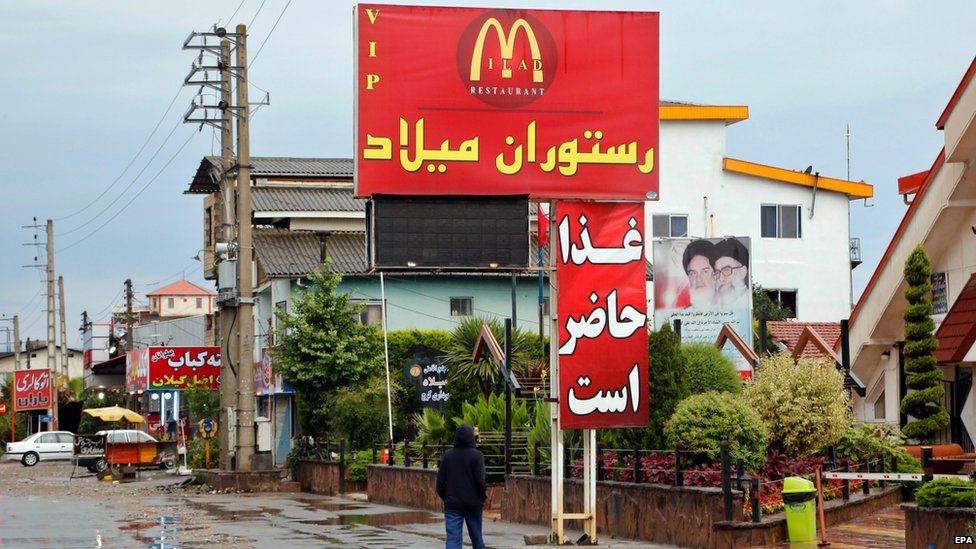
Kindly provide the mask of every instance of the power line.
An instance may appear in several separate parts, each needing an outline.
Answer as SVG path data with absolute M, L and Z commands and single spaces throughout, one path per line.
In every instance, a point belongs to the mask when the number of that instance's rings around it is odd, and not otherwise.
M 232 19 L 235 17 L 245 2 L 247 0 L 241 0 L 237 7 L 231 15 L 226 21 L 226 23 L 230 24 Z
M 125 167 L 106 189 L 104 189 L 97 197 L 80 209 L 61 217 L 55 218 L 55 222 L 71 218 L 85 211 L 101 199 L 107 193 L 112 189 L 135 162 L 145 149 L 176 102 L 185 87 L 180 86 L 161 117 L 157 122 L 150 133 L 141 146 Z
M 120 208 L 108 219 L 100 226 L 77 241 L 57 251 L 64 252 L 74 247 L 83 242 L 98 232 L 116 218 L 144 192 L 163 172 L 182 151 L 185 147 L 195 136 L 195 132 L 189 135 L 187 139 L 151 179 L 124 205 Z
M 292 0 L 288 0 L 272 26 L 269 32 L 248 64 L 248 70 L 254 64 L 261 53 L 265 45 L 273 33 L 284 14 L 292 2 Z
M 262 0 L 262 1 L 258 9 L 250 21 L 247 26 L 247 28 L 251 28 L 252 27 L 254 22 L 262 10 L 267 0 Z
M 172 129 L 147 162 L 139 172 L 120 193 L 117 194 L 113 200 L 87 221 L 80 225 L 68 231 L 56 234 L 56 236 L 61 237 L 75 232 L 87 226 L 95 221 L 110 208 L 120 200 L 132 187 L 149 167 L 175 132 L 182 125 L 180 120 Z

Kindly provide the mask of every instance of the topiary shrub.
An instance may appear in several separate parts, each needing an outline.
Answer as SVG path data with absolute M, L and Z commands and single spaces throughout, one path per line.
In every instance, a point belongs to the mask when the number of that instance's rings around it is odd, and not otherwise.
M 949 426 L 950 418 L 946 410 L 939 403 L 945 392 L 941 385 L 942 373 L 933 354 L 939 344 L 934 336 L 935 324 L 931 317 L 933 309 L 931 301 L 931 270 L 929 258 L 920 244 L 915 248 L 906 261 L 904 269 L 904 277 L 908 286 L 904 293 L 907 303 L 903 313 L 905 324 L 904 334 L 906 341 L 904 349 L 906 378 L 906 385 L 912 391 L 901 400 L 901 412 L 914 418 L 903 428 L 904 434 L 909 438 L 924 442 L 933 440 L 936 434 Z
M 770 435 L 769 442 L 770 449 L 797 457 L 811 455 L 821 447 L 840 438 L 853 423 L 849 392 L 844 390 L 842 373 L 828 360 L 802 359 L 795 363 L 787 353 L 778 353 L 764 358 L 744 392 L 745 401 L 758 413 Z
M 741 391 L 741 380 L 732 361 L 723 354 L 721 350 L 712 345 L 704 344 L 689 344 L 682 346 L 681 351 L 685 359 L 685 386 L 689 394 L 699 394 L 711 391 L 737 393 Z
M 712 391 L 691 396 L 680 403 L 666 427 L 666 434 L 670 444 L 682 444 L 686 450 L 698 455 L 698 459 L 718 460 L 720 443 L 726 441 L 730 443 L 730 454 L 733 460 L 740 456 L 744 459 L 746 466 L 755 469 L 763 463 L 768 439 L 768 434 L 759 416 L 736 395 Z
M 937 479 L 923 484 L 915 493 L 916 501 L 919 507 L 928 508 L 973 508 L 976 503 L 976 485 L 973 481 L 958 479 Z

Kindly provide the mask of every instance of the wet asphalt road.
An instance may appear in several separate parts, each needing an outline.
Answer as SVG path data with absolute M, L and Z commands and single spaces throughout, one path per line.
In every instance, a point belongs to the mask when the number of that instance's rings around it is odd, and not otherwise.
M 0 549 L 28 547 L 208 547 L 302 547 L 439 548 L 444 546 L 442 514 L 374 504 L 356 499 L 343 499 L 307 494 L 214 494 L 200 487 L 183 490 L 170 487 L 181 479 L 157 473 L 137 481 L 117 484 L 101 482 L 88 475 L 68 480 L 72 469 L 65 463 L 42 463 L 32 469 L 4 462 L 0 467 Z M 545 534 L 546 528 L 485 520 L 485 541 L 489 547 L 524 547 L 524 534 Z M 612 546 L 651 547 L 642 543 L 611 541 Z

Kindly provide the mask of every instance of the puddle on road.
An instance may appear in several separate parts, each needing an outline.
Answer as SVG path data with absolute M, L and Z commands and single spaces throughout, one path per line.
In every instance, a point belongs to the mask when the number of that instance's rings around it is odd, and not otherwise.
M 404 511 L 400 512 L 369 514 L 344 514 L 325 519 L 313 520 L 303 520 L 298 522 L 306 524 L 325 526 L 348 525 L 389 526 L 413 524 L 424 524 L 442 522 L 443 518 L 426 511 Z
M 320 510 L 336 512 L 343 511 L 365 509 L 369 507 L 368 505 L 352 503 L 341 503 L 318 501 L 305 501 L 304 504 L 309 508 L 315 510 Z
M 119 527 L 120 530 L 131 533 L 134 538 L 137 542 L 144 543 L 155 549 L 167 549 L 179 547 L 174 535 L 178 532 L 178 520 L 174 517 L 166 516 L 162 516 L 158 519 L 153 521 L 127 521 Z M 159 532 L 144 532 L 154 528 L 159 528 Z

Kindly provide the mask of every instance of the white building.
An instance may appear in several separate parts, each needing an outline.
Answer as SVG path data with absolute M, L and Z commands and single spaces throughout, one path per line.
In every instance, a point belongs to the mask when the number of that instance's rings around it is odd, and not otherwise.
M 928 170 L 899 179 L 899 192 L 911 203 L 878 266 L 850 317 L 850 343 L 853 373 L 866 384 L 867 396 L 855 400 L 856 418 L 864 422 L 906 423 L 906 418 L 899 413 L 900 403 L 906 392 L 902 347 L 904 343 L 904 263 L 913 249 L 921 244 L 929 256 L 938 287 L 933 291 L 933 302 L 940 302 L 934 318 L 939 327 L 935 333 L 940 345 L 935 355 L 942 369 L 945 396 L 942 400 L 952 419 L 951 427 L 939 435 L 940 442 L 957 442 L 971 452 L 976 426 L 972 378 L 976 359 L 976 172 L 976 65 L 974 60 L 935 126 L 944 132 L 944 147 Z
M 863 182 L 853 182 L 734 159 L 726 156 L 726 127 L 748 118 L 748 107 L 700 105 L 667 102 L 661 104 L 661 164 L 660 201 L 646 203 L 647 226 L 655 237 L 699 237 L 746 236 L 751 238 L 752 279 L 794 311 L 799 321 L 835 321 L 849 315 L 851 295 L 851 269 L 859 263 L 859 249 L 849 236 L 849 201 L 873 196 L 873 187 Z
M 47 369 L 47 346 L 45 341 L 39 340 L 30 340 L 22 347 L 20 369 Z M 82 377 L 84 373 L 84 363 L 83 350 L 67 348 L 67 374 L 69 379 Z M 0 383 L 4 382 L 6 375 L 15 371 L 15 354 L 11 352 L 0 353 Z M 62 356 L 64 349 L 58 344 L 55 348 L 56 366 L 56 371 L 60 373 L 62 366 Z

